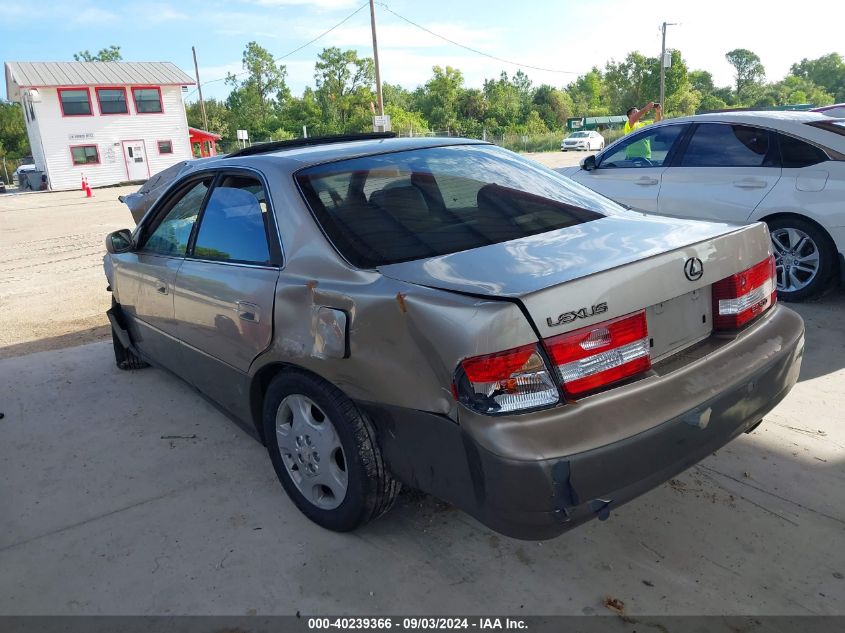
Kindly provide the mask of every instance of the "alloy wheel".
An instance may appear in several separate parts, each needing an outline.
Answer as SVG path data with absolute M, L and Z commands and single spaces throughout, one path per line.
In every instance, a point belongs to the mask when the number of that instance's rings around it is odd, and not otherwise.
M 771 237 L 776 260 L 777 280 L 777 290 L 785 292 L 794 292 L 805 288 L 814 281 L 819 271 L 820 257 L 818 246 L 808 234 L 798 229 L 785 227 L 772 230 Z

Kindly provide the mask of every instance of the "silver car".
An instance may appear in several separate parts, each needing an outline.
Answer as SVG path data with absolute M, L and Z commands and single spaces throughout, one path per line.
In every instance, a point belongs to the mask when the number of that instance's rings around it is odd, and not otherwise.
M 765 224 L 740 225 L 653 217 L 630 211 L 536 163 L 486 143 L 456 139 L 365 137 L 310 139 L 249 148 L 176 179 L 136 227 L 107 236 L 106 271 L 113 297 L 111 317 L 117 366 L 136 370 L 148 362 L 165 367 L 215 400 L 265 444 L 282 485 L 298 508 L 321 527 L 349 531 L 387 511 L 403 485 L 423 490 L 457 506 L 495 530 L 519 538 L 550 538 L 594 517 L 605 519 L 612 510 L 691 466 L 743 432 L 751 431 L 795 384 L 805 343 L 801 317 L 777 303 L 771 245 Z

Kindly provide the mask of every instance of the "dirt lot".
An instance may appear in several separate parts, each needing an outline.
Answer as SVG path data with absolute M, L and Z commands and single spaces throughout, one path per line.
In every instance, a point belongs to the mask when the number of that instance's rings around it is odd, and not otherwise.
M 80 192 L 0 197 L 0 412 L 6 414 L 0 422 L 0 614 L 400 614 L 602 614 L 608 597 L 623 601 L 628 617 L 646 614 L 845 614 L 845 358 L 845 290 L 835 290 L 815 302 L 795 306 L 807 323 L 807 349 L 799 384 L 753 434 L 743 436 L 682 475 L 615 512 L 607 523 L 594 521 L 550 542 L 520 542 L 495 534 L 461 512 L 415 492 L 405 492 L 393 512 L 355 534 L 336 534 L 313 527 L 283 494 L 264 450 L 185 384 L 160 369 L 121 373 L 115 368 L 109 341 L 73 346 L 106 335 L 104 312 L 109 305 L 101 265 L 104 234 L 131 225 L 130 213 L 115 200 L 121 190 L 109 188 L 86 200 Z M 577 163 L 584 154 L 540 155 L 555 166 Z
M 128 209 L 117 200 L 118 195 L 136 190 L 137 186 L 94 190 L 93 198 L 86 198 L 82 191 L 39 193 L 0 196 L 0 306 L 0 359 L 42 350 L 60 348 L 100 339 L 107 335 L 105 312 L 110 304 L 110 296 L 105 290 L 107 284 L 102 268 L 105 235 L 111 231 L 134 226 Z

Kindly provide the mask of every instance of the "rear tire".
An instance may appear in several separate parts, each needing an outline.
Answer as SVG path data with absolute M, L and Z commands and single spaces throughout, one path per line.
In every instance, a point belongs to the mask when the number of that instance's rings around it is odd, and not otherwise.
M 267 449 L 279 480 L 290 498 L 305 516 L 324 528 L 341 532 L 353 530 L 389 511 L 402 487 L 387 470 L 371 423 L 352 401 L 334 386 L 304 371 L 292 369 L 279 374 L 270 384 L 265 397 L 263 412 L 263 425 Z
M 800 217 L 789 216 L 776 218 L 767 222 L 771 234 L 773 251 L 776 259 L 777 273 L 778 297 L 787 302 L 796 302 L 803 301 L 823 291 L 829 283 L 837 265 L 835 245 L 825 231 L 812 222 Z

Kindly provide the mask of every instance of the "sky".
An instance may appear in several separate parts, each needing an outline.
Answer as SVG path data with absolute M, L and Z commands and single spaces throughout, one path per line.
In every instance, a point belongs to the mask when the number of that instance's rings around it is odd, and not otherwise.
M 631 50 L 658 57 L 661 46 L 660 23 L 676 23 L 667 28 L 667 48 L 679 48 L 689 68 L 711 71 L 718 86 L 733 83 L 733 68 L 725 61 L 725 53 L 736 48 L 748 48 L 760 56 L 769 80 L 781 80 L 794 62 L 835 52 L 845 55 L 841 26 L 845 11 L 832 6 L 805 11 L 800 3 L 779 4 L 754 0 L 660 3 L 605 1 L 540 0 L 508 3 L 491 0 L 377 0 L 376 15 L 382 80 L 412 89 L 426 82 L 434 65 L 460 68 L 468 87 L 481 87 L 484 79 L 498 77 L 502 70 L 512 74 L 521 68 L 535 84 L 566 85 L 595 66 L 602 68 L 608 60 L 621 61 Z M 279 61 L 287 66 L 289 86 L 296 95 L 313 82 L 315 58 L 324 47 L 335 46 L 372 57 L 369 11 L 364 0 L 156 0 L 145 2 L 87 0 L 56 0 L 38 8 L 19 2 L 5 2 L 0 20 L 0 61 L 73 61 L 73 53 L 87 48 L 93 53 L 112 44 L 119 44 L 125 61 L 170 61 L 193 75 L 192 45 L 196 46 L 204 97 L 225 98 L 229 89 L 222 80 L 230 72 L 242 72 L 241 57 L 246 44 L 253 39 L 279 59 L 348 18 L 324 37 Z M 492 59 L 445 41 L 401 19 L 396 14 L 450 40 L 501 59 Z M 198 98 L 194 88 L 186 95 L 189 102 Z M 0 97 L 5 98 L 4 82 Z

